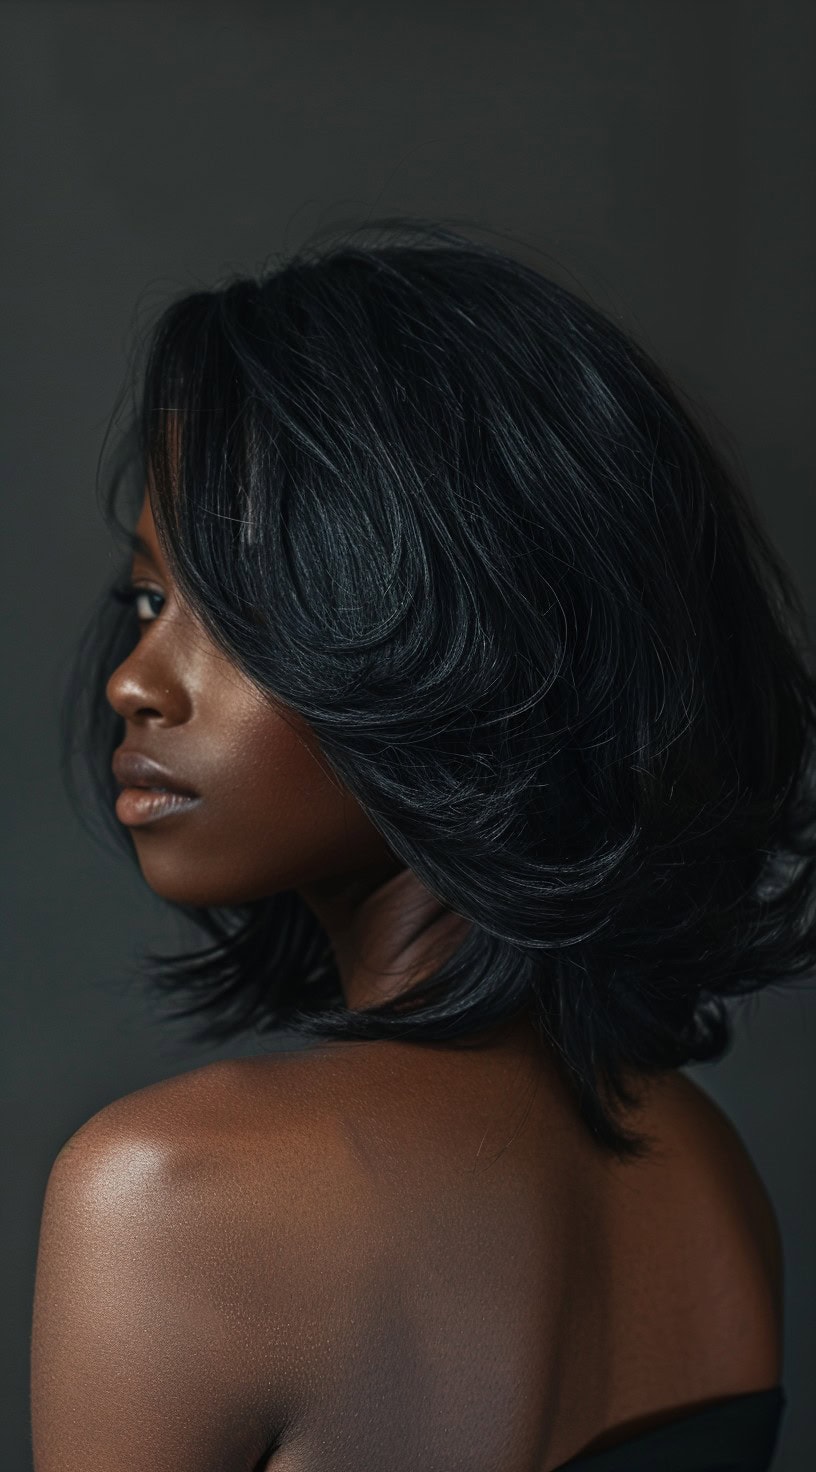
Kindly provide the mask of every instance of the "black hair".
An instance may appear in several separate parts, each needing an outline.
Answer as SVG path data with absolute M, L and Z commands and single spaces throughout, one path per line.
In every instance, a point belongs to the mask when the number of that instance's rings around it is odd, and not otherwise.
M 473 922 L 455 955 L 397 999 L 364 1009 L 346 1009 L 333 953 L 314 915 L 292 891 L 225 909 L 183 907 L 209 939 L 204 949 L 149 957 L 155 992 L 185 1000 L 173 1017 L 202 1016 L 201 1041 L 282 1028 L 309 1037 L 460 1043 L 530 1008 L 596 1141 L 622 1159 L 643 1154 L 648 1138 L 624 1126 L 620 1106 L 637 1103 L 636 1080 L 723 1054 L 733 1041 L 727 1002 L 816 968 L 816 928 L 810 910 L 816 849 L 812 784 L 816 707 L 805 611 L 793 581 L 715 438 L 644 349 L 597 307 L 517 257 L 441 224 L 404 218 L 372 221 L 170 302 L 149 333 L 133 413 L 105 492 L 104 513 L 119 535 L 116 498 L 133 467 L 140 500 L 150 469 L 156 530 L 179 588 L 225 653 L 266 694 L 307 721 L 328 764 L 399 857 L 450 910 Z M 65 763 L 84 757 L 111 834 L 133 855 L 132 840 L 112 814 L 117 789 L 108 764 L 124 726 L 105 700 L 105 682 L 135 642 L 134 615 L 103 592 L 79 648 L 64 705 Z

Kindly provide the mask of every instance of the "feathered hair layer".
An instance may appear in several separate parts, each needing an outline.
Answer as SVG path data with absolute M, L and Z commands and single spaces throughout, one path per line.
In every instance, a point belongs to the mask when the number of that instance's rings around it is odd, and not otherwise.
M 184 955 L 149 957 L 156 991 L 186 1002 L 173 1016 L 202 1016 L 202 1041 L 283 1027 L 313 1037 L 463 1043 L 530 1007 L 597 1142 L 622 1158 L 642 1154 L 646 1140 L 622 1122 L 637 1078 L 722 1055 L 732 1040 L 727 1002 L 815 968 L 813 743 L 816 709 L 804 610 L 791 578 L 715 441 L 648 354 L 605 314 L 519 259 L 438 225 L 400 219 L 303 248 L 271 269 L 186 294 L 164 309 L 146 345 L 135 416 L 108 484 L 104 511 L 119 531 L 116 500 L 129 467 L 141 494 L 150 471 L 156 528 L 178 585 L 223 651 L 269 698 L 299 713 L 314 731 L 325 759 L 405 864 L 453 911 L 473 922 L 464 943 L 433 975 L 397 999 L 363 1011 L 345 1008 L 333 954 L 312 912 L 291 891 L 228 909 L 189 909 L 210 943 Z M 111 832 L 134 853 L 114 816 L 110 755 L 123 733 L 103 694 L 108 677 L 134 644 L 133 614 L 103 596 L 85 633 L 65 701 L 66 759 L 84 757 Z

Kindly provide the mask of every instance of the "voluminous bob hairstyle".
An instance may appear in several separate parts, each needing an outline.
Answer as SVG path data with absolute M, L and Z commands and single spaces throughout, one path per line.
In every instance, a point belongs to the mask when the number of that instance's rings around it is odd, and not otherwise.
M 346 1008 L 332 951 L 316 918 L 294 891 L 223 909 L 188 908 L 207 945 L 175 956 L 148 954 L 150 989 L 184 1001 L 173 1017 L 201 1016 L 196 1040 L 281 1029 L 312 1037 L 460 1043 L 530 1008 L 596 1142 L 622 1159 L 645 1153 L 649 1138 L 623 1126 L 622 1107 L 638 1103 L 637 1078 L 723 1055 L 733 1040 L 727 1002 L 816 968 L 816 924 L 810 908 L 816 848 L 812 787 L 815 692 L 803 602 L 723 453 L 650 356 L 596 307 L 515 257 L 442 224 L 402 218 L 376 221 L 306 245 L 255 277 L 241 275 L 170 302 L 151 330 L 103 502 L 108 523 L 128 540 L 115 506 L 128 477 L 140 504 L 149 471 L 156 531 L 181 591 L 215 641 L 268 699 L 297 713 L 310 725 L 325 759 L 398 856 L 449 909 L 473 923 L 456 953 L 400 997 L 360 1011 Z M 111 834 L 134 855 L 131 837 L 116 820 L 110 758 L 124 727 L 105 699 L 106 680 L 136 642 L 135 615 L 105 592 L 94 608 L 72 667 L 62 714 L 66 783 L 76 801 L 72 759 L 82 759 Z

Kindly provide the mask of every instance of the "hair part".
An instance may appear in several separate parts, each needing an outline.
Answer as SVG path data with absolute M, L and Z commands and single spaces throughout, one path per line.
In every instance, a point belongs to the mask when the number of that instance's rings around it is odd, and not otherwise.
M 136 408 L 106 489 L 105 517 L 128 537 L 115 508 L 129 469 L 140 497 L 149 471 L 156 530 L 181 591 L 224 652 L 272 700 L 301 714 L 327 761 L 400 858 L 446 906 L 473 923 L 457 952 L 403 996 L 360 1011 L 346 1008 L 332 951 L 314 915 L 293 891 L 227 909 L 181 908 L 209 938 L 204 949 L 147 957 L 156 994 L 185 1001 L 172 1017 L 201 1016 L 201 1042 L 284 1028 L 309 1037 L 462 1043 L 530 1007 L 596 1141 L 623 1159 L 644 1153 L 647 1139 L 622 1123 L 638 1078 L 723 1055 L 732 1040 L 727 1003 L 815 969 L 813 743 L 816 715 L 805 611 L 792 579 L 723 455 L 648 353 L 596 307 L 520 260 L 441 226 L 402 219 L 374 224 L 297 252 L 265 272 L 185 294 L 162 312 L 149 337 Z M 105 700 L 105 683 L 134 643 L 133 615 L 104 592 L 80 645 L 63 712 L 66 752 L 84 759 L 109 832 L 134 856 L 132 841 L 115 820 L 110 756 L 123 727 Z

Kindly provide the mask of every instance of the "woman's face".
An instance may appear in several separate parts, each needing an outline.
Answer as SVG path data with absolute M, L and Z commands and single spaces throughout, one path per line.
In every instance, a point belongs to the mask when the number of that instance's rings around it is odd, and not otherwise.
M 217 647 L 179 595 L 158 543 L 149 499 L 146 495 L 136 529 L 151 554 L 134 553 L 131 581 L 143 591 L 136 604 L 141 631 L 134 649 L 112 674 L 105 690 L 111 706 L 126 722 L 120 751 L 140 753 L 160 763 L 172 779 L 196 794 L 198 800 L 137 824 L 123 799 L 123 821 L 129 826 L 144 877 L 154 891 L 173 902 L 204 906 L 236 904 L 376 869 L 386 878 L 403 867 L 351 795 L 330 772 L 309 729 L 295 713 L 275 710 Z

